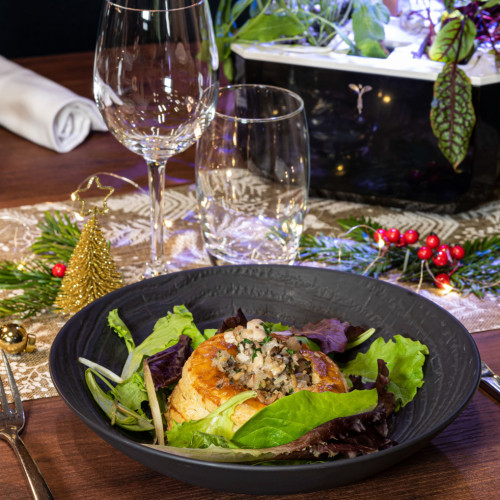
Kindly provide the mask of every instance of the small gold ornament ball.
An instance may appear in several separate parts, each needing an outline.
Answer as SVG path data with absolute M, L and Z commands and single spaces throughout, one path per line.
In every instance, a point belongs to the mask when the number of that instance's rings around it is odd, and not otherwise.
M 0 325 L 0 348 L 9 354 L 17 354 L 23 351 L 30 352 L 34 351 L 36 338 L 35 336 L 27 333 L 25 329 L 22 326 L 12 323 Z

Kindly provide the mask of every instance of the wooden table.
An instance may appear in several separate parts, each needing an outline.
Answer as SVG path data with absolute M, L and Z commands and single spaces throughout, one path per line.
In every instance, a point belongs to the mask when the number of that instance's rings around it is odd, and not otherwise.
M 190 486 L 151 471 L 115 450 L 86 427 L 65 405 L 59 397 L 25 402 L 27 424 L 22 436 L 56 498 L 103 498 L 240 499 L 249 497 Z M 286 497 L 291 499 L 342 498 L 353 499 L 376 498 L 415 498 L 491 499 L 500 497 L 500 403 L 479 390 L 469 405 L 450 426 L 421 451 L 394 467 L 360 483 L 322 492 Z M 0 128 L 0 167 L 2 174 L 0 185 L 0 208 L 67 199 L 78 183 L 88 175 L 101 171 L 114 172 L 146 185 L 145 167 L 142 160 L 122 147 L 108 134 L 96 133 L 73 152 L 61 155 L 37 146 Z M 68 87 L 82 95 L 90 97 L 92 77 L 92 53 L 23 59 L 20 63 Z M 0 497 L 16 499 L 29 498 L 29 491 L 16 458 L 6 443 L 0 441 Z M 495 370 L 500 373 L 500 330 L 472 334 L 483 358 Z M 193 182 L 192 150 L 169 162 L 167 185 L 173 185 Z M 117 183 L 118 190 L 128 190 L 127 184 Z

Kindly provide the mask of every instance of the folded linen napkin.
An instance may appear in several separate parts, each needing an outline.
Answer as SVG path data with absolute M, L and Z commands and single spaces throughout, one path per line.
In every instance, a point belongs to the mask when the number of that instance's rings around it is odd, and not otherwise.
M 61 153 L 69 152 L 84 141 L 91 130 L 100 131 L 107 130 L 94 102 L 78 95 L 66 88 L 1 56 L 0 57 L 0 125 L 21 136 L 33 142 Z

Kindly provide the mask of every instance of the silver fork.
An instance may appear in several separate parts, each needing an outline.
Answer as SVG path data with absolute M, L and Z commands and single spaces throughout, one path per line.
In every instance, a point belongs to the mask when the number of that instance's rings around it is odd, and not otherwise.
M 8 442 L 12 447 L 20 461 L 29 484 L 34 499 L 53 499 L 51 492 L 37 466 L 23 442 L 19 436 L 19 432 L 24 428 L 25 418 L 21 398 L 5 353 L 1 350 L 7 373 L 7 377 L 14 400 L 14 411 L 9 407 L 4 387 L 0 378 L 0 401 L 1 405 L 0 418 L 0 437 Z

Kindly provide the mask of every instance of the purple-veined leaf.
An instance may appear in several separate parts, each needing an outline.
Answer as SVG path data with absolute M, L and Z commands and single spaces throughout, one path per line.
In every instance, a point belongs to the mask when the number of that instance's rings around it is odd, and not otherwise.
M 450 18 L 439 31 L 432 45 L 429 50 L 429 55 L 430 59 L 447 63 L 450 62 L 459 62 L 465 58 L 470 52 L 473 47 L 477 31 L 473 21 L 459 13 L 453 14 Z
M 431 107 L 430 119 L 433 132 L 438 140 L 439 148 L 456 171 L 466 155 L 470 139 L 475 122 L 475 116 L 471 96 L 471 82 L 463 70 L 459 69 L 455 63 L 447 63 L 437 78 L 434 87 L 434 95 Z

